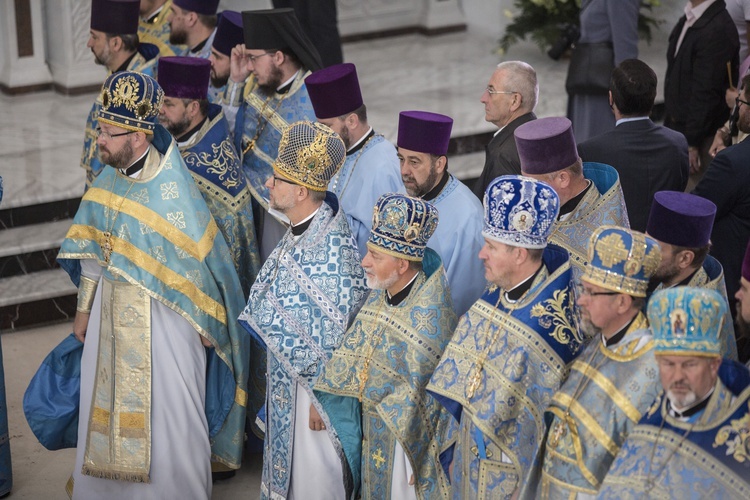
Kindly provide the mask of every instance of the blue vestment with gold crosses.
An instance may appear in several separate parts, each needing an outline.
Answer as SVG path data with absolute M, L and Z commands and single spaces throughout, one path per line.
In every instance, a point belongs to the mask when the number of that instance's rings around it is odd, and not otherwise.
M 552 400 L 545 416 L 548 427 L 534 462 L 534 467 L 525 482 L 520 498 L 568 498 L 580 493 L 592 495 L 596 493 L 606 473 L 628 434 L 651 404 L 659 391 L 658 370 L 653 352 L 653 343 L 645 315 L 640 311 L 629 326 L 622 340 L 613 347 L 606 347 L 600 335 L 593 338 L 570 368 L 570 374 Z
M 355 432 L 341 426 L 355 424 L 331 418 L 313 394 L 313 387 L 333 353 L 340 345 L 347 329 L 368 294 L 356 246 L 345 216 L 333 194 L 327 193 L 326 198 L 306 231 L 297 238 L 289 229 L 264 264 L 251 290 L 247 306 L 240 317 L 240 323 L 267 346 L 267 382 L 264 454 L 261 490 L 261 498 L 286 498 L 290 487 L 295 427 L 295 402 L 298 389 L 306 391 L 326 425 L 326 430 L 341 461 L 344 474 L 343 483 L 349 498 L 356 492 L 359 478 L 359 463 L 352 460 L 338 433 L 345 436 Z M 358 414 L 358 400 L 338 397 L 336 410 L 349 415 Z
M 81 166 L 86 172 L 85 186 L 87 190 L 104 167 L 98 156 L 97 138 L 98 118 L 102 105 L 102 92 L 100 91 L 89 113 L 86 124 L 81 162 Z M 155 45 L 148 43 L 141 43 L 125 71 L 136 71 L 152 77 L 156 79 L 157 62 L 159 55 L 159 50 Z
M 77 286 L 81 276 L 81 259 L 95 259 L 103 268 L 103 277 L 109 282 L 137 287 L 139 293 L 163 304 L 189 322 L 201 336 L 210 341 L 213 347 L 207 350 L 206 411 L 213 459 L 233 468 L 239 468 L 242 455 L 250 346 L 250 339 L 235 320 L 242 307 L 241 289 L 228 247 L 190 173 L 186 167 L 170 134 L 163 127 L 156 125 L 152 145 L 163 157 L 157 164 L 144 167 L 143 180 L 129 179 L 114 168 L 104 168 L 85 195 L 57 258 Z
M 171 30 L 167 20 L 173 0 L 166 0 L 159 12 L 148 21 L 141 19 L 138 26 L 138 33 L 141 43 L 149 43 L 158 47 L 159 53 L 159 57 L 174 56 L 180 56 L 185 55 L 188 50 L 187 45 L 176 45 L 169 42 Z
M 714 257 L 707 255 L 701 268 L 690 278 L 689 283 L 685 286 L 709 289 L 716 291 L 721 295 L 728 307 L 728 301 L 725 280 L 722 266 Z M 731 316 L 731 310 L 727 307 L 719 337 L 721 344 L 721 357 L 737 361 L 738 357 L 737 347 L 734 329 L 734 322 Z M 660 284 L 654 291 L 655 292 L 663 288 Z
M 414 473 L 416 494 L 419 499 L 442 498 L 448 489 L 439 464 L 439 455 L 435 436 L 441 406 L 423 391 L 458 321 L 453 310 L 446 276 L 439 256 L 427 247 L 422 262 L 423 270 L 418 276 L 408 296 L 400 304 L 392 306 L 386 303 L 385 290 L 374 290 L 350 327 L 340 348 L 336 350 L 315 387 L 316 393 L 325 409 L 330 395 L 344 396 L 355 401 L 361 400 L 362 412 L 361 442 L 351 450 L 362 457 L 362 499 L 383 499 L 392 497 L 391 491 L 395 450 L 397 442 L 407 455 Z M 337 423 L 333 413 L 329 413 L 335 428 Z M 368 372 L 363 374 L 363 366 L 368 366 Z M 357 434 L 350 437 L 356 443 Z
M 720 499 L 750 499 L 750 374 L 746 367 L 730 360 L 724 360 L 719 370 L 719 377 L 705 409 L 684 423 L 668 414 L 667 399 L 663 392 L 630 434 L 605 478 L 598 498 L 613 499 L 627 499 L 658 498 L 687 500 Z
M 573 212 L 563 219 L 556 222 L 549 241 L 563 247 L 569 252 L 574 279 L 578 280 L 588 262 L 587 251 L 590 237 L 594 230 L 605 225 L 612 225 L 624 227 L 629 227 L 629 221 L 618 173 L 613 167 L 601 163 L 583 162 L 583 176 L 593 183 Z
M 260 260 L 254 226 L 250 191 L 237 154 L 230 137 L 228 125 L 220 106 L 212 104 L 209 107 L 208 118 L 201 128 L 187 144 L 180 146 L 180 152 L 213 215 L 217 225 L 229 246 L 240 281 L 246 298 L 260 268 Z
M 571 270 L 567 252 L 554 245 L 548 245 L 543 254 L 543 265 L 528 291 L 515 303 L 508 302 L 502 289 L 490 287 L 462 318 L 427 387 L 451 415 L 448 431 L 441 444 L 444 468 L 452 461 L 451 488 L 453 498 L 503 499 L 511 496 L 530 467 L 532 459 L 543 437 L 544 429 L 543 413 L 567 373 L 567 366 L 578 354 L 582 341 L 574 324 Z
M 272 163 L 276 160 L 282 133 L 289 125 L 298 121 L 317 121 L 303 80 L 311 73 L 301 68 L 294 79 L 288 92 L 281 94 L 275 92 L 270 96 L 264 95 L 258 87 L 254 77 L 249 80 L 251 87 L 244 90 L 245 97 L 236 116 L 234 135 L 235 146 L 242 159 L 243 169 L 249 181 L 251 192 L 258 203 L 268 211 L 269 192 L 264 184 L 273 173 Z

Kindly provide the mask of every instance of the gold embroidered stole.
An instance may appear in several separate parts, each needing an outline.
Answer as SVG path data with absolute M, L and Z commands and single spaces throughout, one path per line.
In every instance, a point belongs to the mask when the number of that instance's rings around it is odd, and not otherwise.
M 102 281 L 102 302 L 99 341 L 93 394 L 82 469 L 82 473 L 93 477 L 150 483 L 151 425 L 151 298 L 144 290 L 135 285 L 109 277 L 106 271 Z

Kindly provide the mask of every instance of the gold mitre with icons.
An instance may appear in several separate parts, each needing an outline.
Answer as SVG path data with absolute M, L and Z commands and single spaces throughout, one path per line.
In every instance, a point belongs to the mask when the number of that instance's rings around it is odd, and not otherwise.
M 654 349 L 656 354 L 666 355 L 703 356 L 711 357 L 720 356 L 722 346 L 721 337 L 722 325 L 727 309 L 727 304 L 721 294 L 713 290 L 701 288 L 678 286 L 656 292 L 650 299 L 647 310 L 650 325 L 654 338 Z
M 643 233 L 630 229 L 617 226 L 601 226 L 594 231 L 590 238 L 588 248 L 588 261 L 581 279 L 587 282 L 607 289 L 636 297 L 646 297 L 649 281 L 658 268 L 661 261 L 661 252 L 657 242 Z
M 105 80 L 102 90 L 102 106 L 98 116 L 99 121 L 134 131 L 141 131 L 147 134 L 152 134 L 157 121 L 157 116 L 162 106 L 164 93 L 157 81 L 147 75 L 132 71 L 113 73 Z
M 291 125 L 284 130 L 279 144 L 277 160 L 273 164 L 274 171 L 314 191 L 326 191 L 330 180 L 344 163 L 346 152 L 346 148 L 341 138 L 330 128 L 317 122 L 299 121 Z

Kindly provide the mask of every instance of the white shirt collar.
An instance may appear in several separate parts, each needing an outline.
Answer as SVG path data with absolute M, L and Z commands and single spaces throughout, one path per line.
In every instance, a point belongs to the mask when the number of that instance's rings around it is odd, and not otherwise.
M 295 227 L 300 225 L 306 222 L 311 219 L 317 214 L 320 209 L 320 207 L 317 208 L 317 209 L 304 219 L 293 225 Z
M 277 87 L 277 91 L 282 89 L 288 85 L 296 78 L 299 73 L 299 70 L 293 74 L 291 78 L 290 78 L 279 86 Z
M 370 126 L 367 131 L 356 143 L 352 145 L 348 148 L 347 153 L 352 150 L 356 148 L 358 146 L 368 137 L 372 130 L 373 130 L 371 126 Z
M 620 125 L 622 123 L 630 122 L 634 121 L 647 120 L 649 119 L 649 116 L 642 116 L 638 117 L 632 117 L 622 118 L 616 121 L 616 126 Z
M 684 12 L 686 16 L 686 25 L 689 27 L 694 25 L 694 24 L 716 0 L 708 0 L 693 8 L 691 3 L 688 1 L 684 9 Z

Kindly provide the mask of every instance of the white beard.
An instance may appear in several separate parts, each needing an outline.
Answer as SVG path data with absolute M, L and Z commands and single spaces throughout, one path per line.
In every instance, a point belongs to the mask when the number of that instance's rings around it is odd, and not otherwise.
M 399 279 L 398 273 L 395 269 L 394 271 L 390 276 L 383 280 L 378 280 L 376 277 L 365 274 L 366 282 L 367 287 L 373 290 L 385 290 L 393 286 Z
M 681 412 L 688 408 L 696 402 L 698 398 L 695 392 L 691 391 L 685 394 L 681 397 L 677 396 L 671 389 L 667 389 L 667 396 L 669 399 L 672 406 L 676 411 Z

